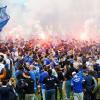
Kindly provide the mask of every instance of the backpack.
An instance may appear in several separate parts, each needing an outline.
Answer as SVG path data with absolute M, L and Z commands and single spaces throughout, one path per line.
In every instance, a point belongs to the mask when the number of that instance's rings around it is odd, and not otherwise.
M 16 89 L 17 93 L 24 93 L 25 92 L 25 88 L 27 84 L 25 83 L 24 79 L 20 78 L 22 79 L 18 79 L 18 81 L 16 85 Z

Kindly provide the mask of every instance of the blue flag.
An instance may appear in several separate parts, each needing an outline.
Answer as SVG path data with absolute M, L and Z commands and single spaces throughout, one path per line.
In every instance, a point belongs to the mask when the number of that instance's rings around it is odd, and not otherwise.
M 6 10 L 7 6 L 0 8 L 0 31 L 2 31 L 3 27 L 6 25 L 9 20 L 10 17 L 9 16 L 6 12 Z

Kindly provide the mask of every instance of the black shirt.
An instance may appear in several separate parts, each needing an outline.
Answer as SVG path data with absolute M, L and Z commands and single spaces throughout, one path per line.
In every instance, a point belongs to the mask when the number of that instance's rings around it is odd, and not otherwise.
M 71 74 L 70 71 L 67 71 L 64 76 L 65 76 L 65 77 L 67 80 L 71 80 L 72 76 L 71 78 Z
M 15 100 L 15 96 L 13 91 L 14 90 L 9 87 L 5 86 L 4 87 L 0 87 L 0 100 Z
M 56 74 L 58 74 L 58 78 L 60 82 L 64 81 L 64 77 L 61 71 L 60 71 Z
M 43 84 L 45 84 L 46 88 L 46 90 L 55 89 L 55 88 L 59 83 L 59 81 L 56 77 L 52 76 L 48 76 L 44 79 Z

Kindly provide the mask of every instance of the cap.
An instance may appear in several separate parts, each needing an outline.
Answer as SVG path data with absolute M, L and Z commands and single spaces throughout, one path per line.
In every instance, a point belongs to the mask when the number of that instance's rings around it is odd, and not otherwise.
M 72 76 L 76 75 L 76 72 L 72 72 Z

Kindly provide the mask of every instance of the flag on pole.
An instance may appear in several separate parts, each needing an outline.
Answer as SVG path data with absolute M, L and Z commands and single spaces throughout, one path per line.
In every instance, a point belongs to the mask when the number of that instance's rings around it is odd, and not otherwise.
M 0 10 L 0 33 L 5 25 L 6 25 L 10 18 L 8 14 L 7 15 L 6 10 L 7 6 L 3 7 L 1 7 Z

